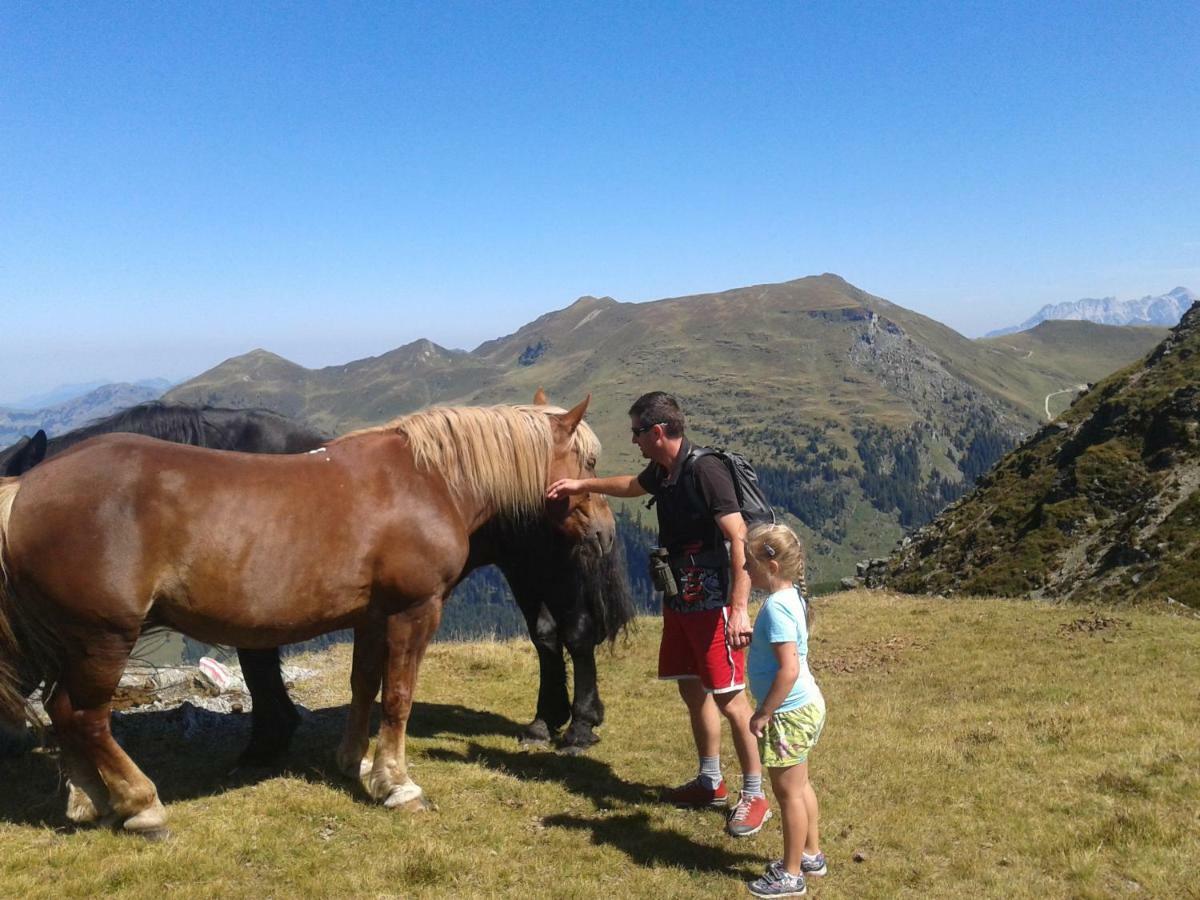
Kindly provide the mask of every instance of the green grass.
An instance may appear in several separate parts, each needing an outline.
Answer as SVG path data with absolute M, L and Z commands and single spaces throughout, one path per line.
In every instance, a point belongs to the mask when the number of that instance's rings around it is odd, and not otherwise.
M 743 897 L 743 883 L 782 851 L 777 819 L 757 837 L 736 843 L 722 835 L 719 815 L 669 809 L 653 801 L 660 787 L 690 777 L 694 761 L 682 707 L 672 687 L 654 680 L 658 621 L 645 618 L 631 641 L 601 659 L 602 686 L 609 711 L 602 742 L 583 758 L 519 749 L 514 736 L 531 711 L 537 662 L 527 642 L 433 646 L 423 671 L 408 749 L 414 776 L 440 808 L 423 815 L 388 813 L 333 774 L 330 756 L 343 717 L 348 656 L 342 647 L 321 658 L 322 676 L 297 685 L 296 696 L 311 709 L 283 773 L 257 780 L 223 775 L 239 739 L 234 716 L 226 729 L 190 740 L 134 729 L 125 743 L 159 784 L 175 835 L 162 845 L 97 830 L 67 831 L 52 752 L 1 763 L 5 790 L 0 805 L 0 896 L 261 897 L 326 896 Z M 1091 608 L 993 600 L 946 601 L 853 591 L 819 599 L 811 654 L 829 706 L 829 723 L 811 762 L 832 874 L 809 890 L 826 898 L 959 897 L 1198 897 L 1196 865 L 1200 852 L 1200 619 L 1143 608 L 1101 614 Z

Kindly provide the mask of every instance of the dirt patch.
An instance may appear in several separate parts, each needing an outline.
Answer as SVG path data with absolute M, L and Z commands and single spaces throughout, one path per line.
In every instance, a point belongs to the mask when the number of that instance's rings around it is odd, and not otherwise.
M 888 670 L 891 665 L 902 662 L 904 651 L 924 649 L 924 644 L 906 636 L 893 636 L 888 638 L 870 642 L 850 649 L 843 653 L 827 657 L 810 658 L 810 666 L 815 672 L 852 673 L 875 670 Z
M 1080 618 L 1068 623 L 1060 624 L 1057 631 L 1060 636 L 1071 638 L 1078 634 L 1091 634 L 1116 630 L 1122 628 L 1130 628 L 1132 623 L 1115 617 L 1105 616 L 1098 613 L 1088 617 Z

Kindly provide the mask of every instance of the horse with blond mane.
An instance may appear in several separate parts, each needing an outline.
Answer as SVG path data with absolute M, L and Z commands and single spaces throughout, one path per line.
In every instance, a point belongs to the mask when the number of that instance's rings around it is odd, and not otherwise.
M 384 426 L 355 432 L 307 455 L 275 457 L 205 450 L 127 434 L 91 439 L 15 479 L 0 479 L 0 713 L 12 720 L 26 711 L 24 697 L 40 680 L 71 784 L 67 815 L 75 822 L 107 821 L 148 837 L 164 835 L 166 816 L 155 787 L 112 738 L 110 700 L 135 640 L 144 628 L 165 624 L 205 642 L 264 649 L 348 626 L 355 629 L 351 714 L 337 756 L 342 771 L 364 778 L 369 793 L 390 808 L 424 806 L 423 791 L 408 778 L 404 739 L 419 663 L 439 620 L 443 601 L 467 565 L 471 535 L 496 516 L 543 520 L 573 541 L 592 539 L 608 519 L 592 516 L 589 497 L 547 504 L 545 486 L 560 477 L 578 477 L 594 471 L 599 442 L 582 420 L 588 401 L 563 414 L 540 407 L 431 408 Z M 369 710 L 382 683 L 382 718 L 373 762 L 366 761 Z

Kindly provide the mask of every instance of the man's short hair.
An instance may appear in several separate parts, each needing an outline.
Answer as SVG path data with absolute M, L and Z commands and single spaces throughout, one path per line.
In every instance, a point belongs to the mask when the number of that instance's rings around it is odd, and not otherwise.
M 684 414 L 678 399 L 661 391 L 652 391 L 639 397 L 629 409 L 629 415 L 637 420 L 639 427 L 647 428 L 656 424 L 664 424 L 664 432 L 669 438 L 681 437 L 684 433 L 686 423 Z

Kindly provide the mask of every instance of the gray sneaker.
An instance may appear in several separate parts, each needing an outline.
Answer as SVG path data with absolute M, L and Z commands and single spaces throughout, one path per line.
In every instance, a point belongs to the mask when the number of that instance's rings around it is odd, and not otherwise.
M 819 852 L 814 858 L 802 857 L 801 867 L 803 875 L 808 877 L 815 876 L 823 876 L 827 874 L 827 867 L 825 853 Z
M 802 857 L 801 866 L 801 874 L 807 877 L 818 876 L 825 876 L 828 872 L 825 854 L 822 852 L 817 854 L 815 858 Z M 767 872 L 778 873 L 784 873 L 783 858 L 771 860 L 767 868 Z
M 803 875 L 793 875 L 772 862 L 767 868 L 763 876 L 748 884 L 748 889 L 751 894 L 757 897 L 769 898 L 799 896 L 806 894 L 806 883 Z

